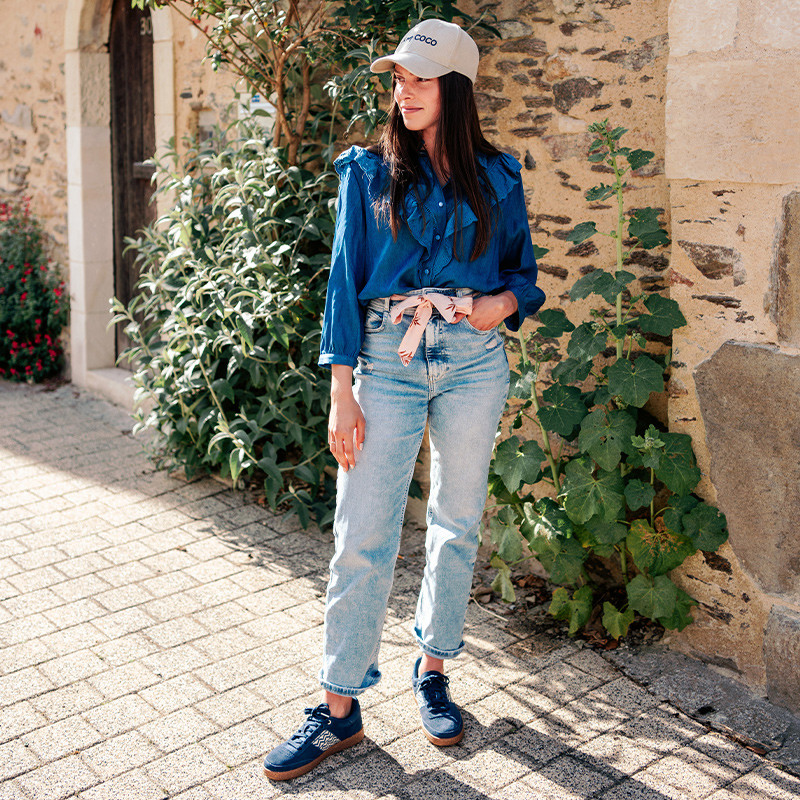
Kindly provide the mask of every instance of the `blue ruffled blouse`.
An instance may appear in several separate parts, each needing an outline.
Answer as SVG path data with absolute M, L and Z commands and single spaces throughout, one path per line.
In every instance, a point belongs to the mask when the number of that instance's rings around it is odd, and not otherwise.
M 354 145 L 333 162 L 340 177 L 336 224 L 321 341 L 320 365 L 342 364 L 355 367 L 362 346 L 365 309 L 370 300 L 427 287 L 472 289 L 485 295 L 511 290 L 517 299 L 518 310 L 504 321 L 508 328 L 516 332 L 524 318 L 538 311 L 546 296 L 536 285 L 537 270 L 530 234 L 519 164 L 511 155 L 490 156 L 476 155 L 497 197 L 492 199 L 492 214 L 495 224 L 489 245 L 479 257 L 470 262 L 478 221 L 471 207 L 464 201 L 460 211 L 462 231 L 454 257 L 455 212 L 450 182 L 441 187 L 425 152 L 420 157 L 429 183 L 418 187 L 419 201 L 413 191 L 406 194 L 404 223 L 395 241 L 387 220 L 377 221 L 372 205 L 388 185 L 388 167 L 380 156 Z

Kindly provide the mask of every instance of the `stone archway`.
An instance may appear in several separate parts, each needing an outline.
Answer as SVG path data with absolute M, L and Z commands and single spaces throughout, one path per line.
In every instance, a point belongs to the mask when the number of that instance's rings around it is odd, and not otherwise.
M 112 0 L 68 0 L 65 27 L 65 82 L 70 290 L 72 300 L 70 334 L 71 375 L 74 383 L 94 390 L 125 406 L 132 406 L 133 387 L 126 380 L 129 373 L 115 367 L 114 331 L 109 329 L 109 300 L 114 294 L 113 261 L 113 229 L 110 124 L 110 66 L 107 48 Z M 155 120 L 156 142 L 162 144 L 174 136 L 175 118 L 172 19 L 168 8 L 152 13 L 155 87 Z

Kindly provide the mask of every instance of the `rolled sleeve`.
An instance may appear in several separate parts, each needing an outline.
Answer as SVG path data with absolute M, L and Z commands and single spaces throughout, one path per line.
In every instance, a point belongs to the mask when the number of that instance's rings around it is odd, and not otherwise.
M 337 214 L 321 339 L 319 365 L 329 367 L 335 363 L 355 367 L 362 344 L 363 335 L 364 313 L 358 301 L 358 292 L 364 281 L 365 261 L 364 242 L 365 218 L 364 195 L 359 180 L 358 168 L 350 162 L 342 165 L 340 187 L 337 202 Z
M 532 244 L 522 183 L 518 176 L 517 183 L 501 204 L 501 215 L 498 230 L 500 253 L 500 276 L 506 289 L 513 293 L 517 301 L 518 308 L 515 313 L 506 318 L 505 325 L 512 331 L 517 331 L 525 318 L 535 313 L 542 305 L 545 299 L 545 294 L 536 284 L 538 272 Z

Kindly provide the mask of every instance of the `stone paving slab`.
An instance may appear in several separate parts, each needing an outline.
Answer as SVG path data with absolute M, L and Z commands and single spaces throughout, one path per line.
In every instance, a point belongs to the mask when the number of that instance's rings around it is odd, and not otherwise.
M 154 470 L 130 435 L 131 422 L 124 412 L 70 386 L 49 390 L 0 383 L 0 800 L 249 800 L 283 796 L 324 800 L 495 800 L 597 798 L 604 800 L 740 800 L 800 797 L 800 780 L 736 741 L 697 717 L 695 705 L 713 695 L 718 705 L 730 685 L 706 672 L 698 684 L 695 664 L 658 653 L 638 656 L 620 649 L 611 660 L 576 643 L 534 634 L 515 619 L 473 604 L 468 611 L 466 652 L 450 668 L 453 692 L 464 708 L 467 733 L 459 746 L 438 750 L 424 738 L 408 683 L 416 652 L 411 627 L 424 554 L 422 534 L 406 531 L 384 635 L 381 685 L 364 696 L 366 740 L 328 759 L 307 776 L 284 784 L 268 782 L 261 772 L 262 755 L 297 727 L 304 707 L 318 703 L 317 674 L 331 535 L 301 530 L 294 519 L 274 516 L 249 497 L 208 478 L 189 484 Z M 760 731 L 789 752 L 793 721 L 739 687 L 737 719 L 778 722 Z M 680 686 L 694 674 L 696 693 L 689 696 Z M 726 722 L 738 724 L 729 709 Z

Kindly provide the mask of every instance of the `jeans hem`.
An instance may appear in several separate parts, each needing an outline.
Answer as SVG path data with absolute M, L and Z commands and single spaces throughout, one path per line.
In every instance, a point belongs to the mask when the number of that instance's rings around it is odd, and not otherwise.
M 337 695 L 349 697 L 354 697 L 362 694 L 368 689 L 377 684 L 380 679 L 380 673 L 378 677 L 372 682 L 365 686 L 356 688 L 339 686 L 325 681 L 320 674 L 319 680 L 320 686 L 325 690 Z
M 422 642 L 419 636 L 415 635 L 418 645 L 422 652 L 435 658 L 444 659 L 451 659 L 456 657 L 462 653 L 465 647 L 465 643 L 463 641 L 457 649 L 453 650 L 441 650 L 430 646 Z

